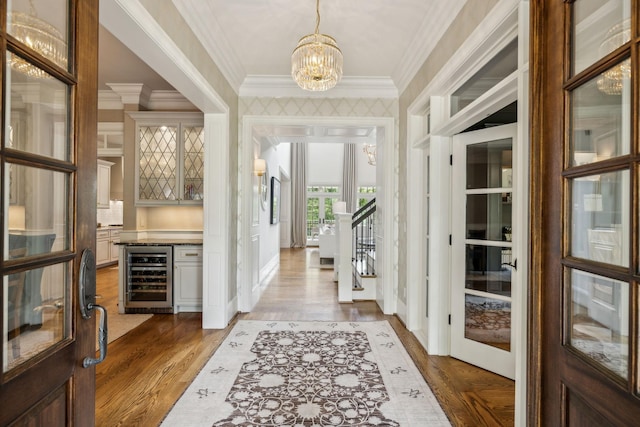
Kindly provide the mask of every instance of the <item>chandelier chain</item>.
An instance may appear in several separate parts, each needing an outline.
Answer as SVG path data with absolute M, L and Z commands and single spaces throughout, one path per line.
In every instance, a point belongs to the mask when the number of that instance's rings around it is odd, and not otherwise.
M 318 34 L 319 32 L 320 18 L 319 5 L 319 1 L 321 0 L 317 0 L 316 3 L 316 19 L 315 34 Z

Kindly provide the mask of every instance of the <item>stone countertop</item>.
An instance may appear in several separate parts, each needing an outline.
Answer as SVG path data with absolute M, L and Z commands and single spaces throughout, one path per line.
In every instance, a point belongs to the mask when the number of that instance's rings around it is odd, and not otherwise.
M 136 240 L 122 240 L 114 244 L 118 245 L 131 246 L 180 246 L 191 245 L 200 246 L 204 243 L 202 239 L 140 239 Z
M 121 229 L 124 227 L 122 225 L 112 224 L 101 224 L 101 225 L 97 227 L 98 232 L 99 231 L 102 230 Z

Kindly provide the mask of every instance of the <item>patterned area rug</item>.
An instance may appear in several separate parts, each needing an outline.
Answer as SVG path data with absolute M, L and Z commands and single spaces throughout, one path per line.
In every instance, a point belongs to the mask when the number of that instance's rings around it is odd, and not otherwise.
M 450 426 L 446 416 L 388 322 L 285 322 L 239 321 L 165 419 L 162 426 L 314 426 Z

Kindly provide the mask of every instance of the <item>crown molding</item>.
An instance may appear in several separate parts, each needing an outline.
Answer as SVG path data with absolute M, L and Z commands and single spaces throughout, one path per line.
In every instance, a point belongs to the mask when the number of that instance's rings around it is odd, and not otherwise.
M 151 93 L 149 104 L 149 109 L 152 110 L 193 110 L 198 111 L 194 104 L 192 103 L 185 97 L 177 91 L 167 90 L 156 90 Z
M 198 7 L 207 9 L 207 13 L 202 14 L 196 12 L 199 8 L 189 6 L 189 1 L 173 2 L 174 6 L 183 17 L 189 24 L 196 35 L 211 58 L 215 58 L 214 62 L 237 94 L 246 74 L 240 60 L 225 35 L 218 22 L 215 18 L 217 14 L 212 4 L 206 2 L 202 3 L 201 0 L 191 0 L 193 3 L 198 2 Z
M 181 94 L 177 91 L 163 90 L 150 91 L 145 107 L 150 110 L 188 111 L 198 111 L 197 107 Z M 132 103 L 130 102 L 123 102 L 123 97 L 112 90 L 100 90 L 98 93 L 98 110 L 124 110 L 124 103 Z
M 151 92 L 151 89 L 143 84 L 139 83 L 105 83 L 114 92 L 121 97 L 122 104 L 130 104 L 139 105 L 145 108 L 148 108 L 148 104 Z
M 405 53 L 392 74 L 392 78 L 396 85 L 399 93 L 402 93 L 408 86 L 420 69 L 467 1 L 468 0 L 450 0 L 446 2 L 432 2 L 430 13 L 425 19 L 417 34 L 406 48 Z
M 317 92 L 306 91 L 298 87 L 290 75 L 282 76 L 249 75 L 244 80 L 239 90 L 239 97 L 263 97 L 286 98 L 398 98 L 398 90 L 390 77 L 344 77 L 334 88 L 327 91 Z

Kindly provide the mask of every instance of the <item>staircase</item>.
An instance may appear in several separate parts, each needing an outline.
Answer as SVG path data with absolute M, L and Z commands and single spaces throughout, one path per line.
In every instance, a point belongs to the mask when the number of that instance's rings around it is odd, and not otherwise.
M 353 213 L 352 226 L 352 239 L 353 293 L 353 299 L 364 300 L 371 300 L 376 298 L 376 223 L 375 219 L 376 205 L 376 200 L 374 199 Z

